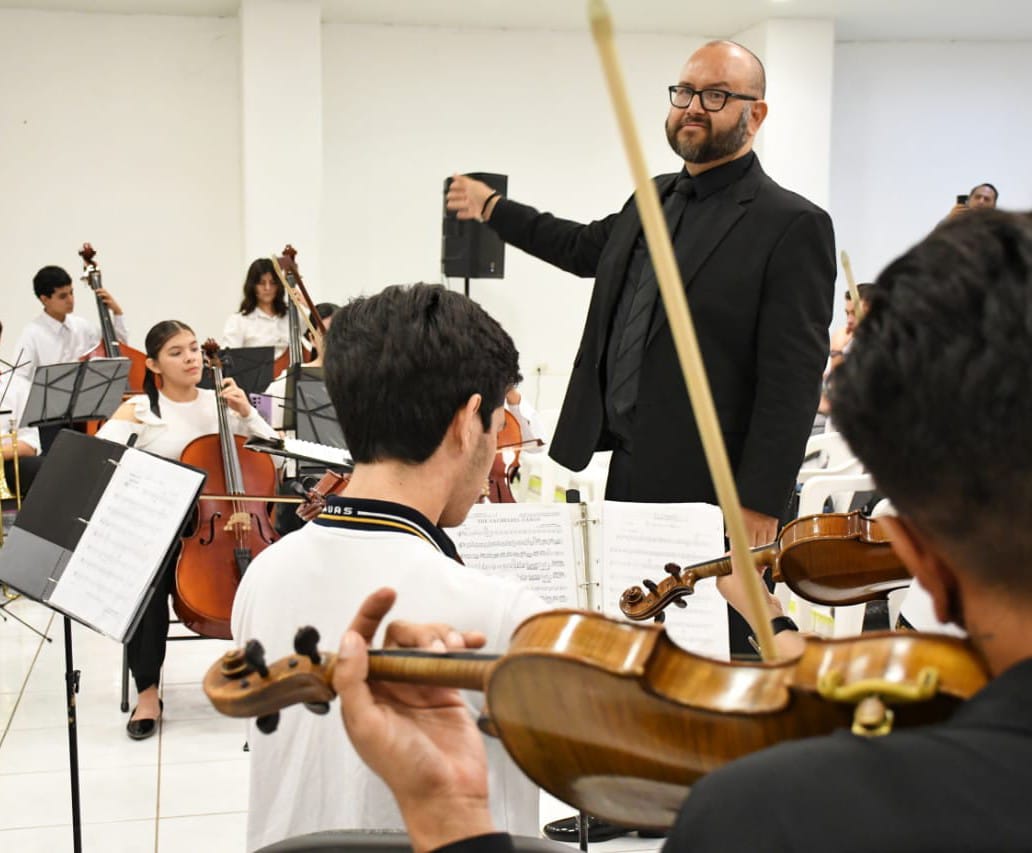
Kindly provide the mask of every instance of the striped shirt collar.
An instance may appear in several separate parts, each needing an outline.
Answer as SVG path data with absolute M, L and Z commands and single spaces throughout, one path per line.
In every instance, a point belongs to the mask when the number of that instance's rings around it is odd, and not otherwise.
M 325 509 L 313 522 L 322 526 L 375 533 L 400 533 L 418 537 L 451 559 L 461 562 L 455 545 L 442 530 L 413 508 L 392 502 L 372 499 L 349 498 L 345 495 L 328 496 Z

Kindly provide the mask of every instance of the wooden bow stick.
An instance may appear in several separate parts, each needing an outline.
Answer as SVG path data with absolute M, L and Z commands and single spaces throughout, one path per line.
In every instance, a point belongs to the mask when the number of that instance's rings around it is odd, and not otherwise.
M 635 126 L 613 39 L 611 18 L 603 0 L 589 0 L 589 18 L 636 188 L 636 200 L 663 302 L 668 318 L 708 464 L 731 541 L 732 566 L 744 579 L 754 628 L 763 660 L 775 660 L 777 654 L 760 578 L 755 571 L 743 515 L 714 405 L 680 275 L 654 183 L 647 169 Z
M 855 314 L 856 323 L 863 319 L 864 311 L 856 282 L 851 265 L 850 259 L 846 251 L 842 249 L 841 254 L 841 264 L 847 281 L 847 285 L 853 305 Z
M 313 342 L 318 349 L 323 350 L 322 341 L 323 335 L 314 325 L 311 315 L 311 308 L 306 303 L 296 287 L 291 284 L 281 265 L 277 256 L 271 254 L 268 258 L 272 264 L 276 274 L 287 295 L 297 308 L 298 314 L 307 327 Z

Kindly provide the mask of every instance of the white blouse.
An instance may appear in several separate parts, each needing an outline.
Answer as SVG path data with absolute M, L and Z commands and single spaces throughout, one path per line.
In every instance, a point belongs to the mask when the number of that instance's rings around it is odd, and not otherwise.
M 169 459 L 178 459 L 187 445 L 200 436 L 218 433 L 218 417 L 214 390 L 199 388 L 197 398 L 188 402 L 174 402 L 159 392 L 160 417 L 151 412 L 149 398 L 144 394 L 130 398 L 138 423 L 122 420 L 108 420 L 97 433 L 98 437 L 126 444 L 130 435 L 138 435 L 135 447 Z M 276 438 L 276 433 L 252 407 L 250 416 L 242 418 L 233 411 L 229 411 L 230 427 L 236 435 Z
M 229 316 L 224 327 L 221 345 L 228 348 L 245 347 L 273 346 L 277 357 L 285 350 L 289 343 L 289 322 L 288 315 L 269 315 L 258 308 L 246 315 L 236 313 Z

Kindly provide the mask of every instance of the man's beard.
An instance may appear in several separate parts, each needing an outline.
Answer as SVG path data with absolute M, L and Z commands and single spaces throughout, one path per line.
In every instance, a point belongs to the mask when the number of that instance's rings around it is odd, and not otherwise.
M 713 130 L 711 120 L 709 121 L 708 132 L 704 139 L 696 143 L 689 140 L 682 141 L 678 140 L 678 132 L 682 125 L 678 122 L 672 126 L 668 119 L 665 126 L 669 145 L 683 161 L 695 164 L 704 164 L 725 158 L 735 153 L 745 144 L 748 138 L 748 123 L 751 112 L 749 106 L 742 109 L 738 122 L 728 130 L 717 132 Z

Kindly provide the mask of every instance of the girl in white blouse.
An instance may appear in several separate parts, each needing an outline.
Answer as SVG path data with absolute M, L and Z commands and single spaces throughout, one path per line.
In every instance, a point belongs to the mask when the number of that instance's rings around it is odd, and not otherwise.
M 275 274 L 272 263 L 268 258 L 259 258 L 252 262 L 247 272 L 243 288 L 243 297 L 238 311 L 227 319 L 220 344 L 224 347 L 245 347 L 274 346 L 276 357 L 281 354 L 289 343 L 289 325 L 286 300 L 283 285 Z
M 177 461 L 186 445 L 196 438 L 219 432 L 215 391 L 196 387 L 203 373 L 203 358 L 196 336 L 183 322 L 168 320 L 157 324 L 147 334 L 145 345 L 148 371 L 144 383 L 146 394 L 132 397 L 123 404 L 98 432 L 98 437 L 126 443 L 131 435 L 137 435 L 135 447 Z M 127 647 L 128 666 L 134 677 L 139 698 L 127 727 L 128 735 L 135 740 L 151 736 L 156 730 L 161 711 L 158 688 L 169 626 L 168 598 L 174 573 L 167 565 L 159 586 Z M 231 427 L 236 434 L 272 438 L 277 434 L 251 406 L 245 393 L 230 379 L 226 379 L 221 393 L 230 408 Z M 156 376 L 161 376 L 161 390 L 157 388 Z

